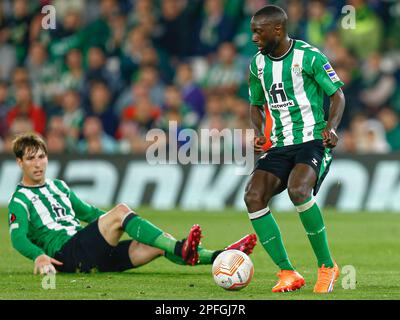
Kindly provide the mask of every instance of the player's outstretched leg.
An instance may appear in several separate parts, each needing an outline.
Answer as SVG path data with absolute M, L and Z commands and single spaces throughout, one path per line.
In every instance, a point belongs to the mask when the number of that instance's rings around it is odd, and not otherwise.
M 316 173 L 308 164 L 297 164 L 289 176 L 288 191 L 289 195 L 292 201 L 295 206 L 308 237 L 318 262 L 318 279 L 314 289 L 314 293 L 327 293 L 332 291 L 336 280 L 339 276 L 339 269 L 332 257 L 329 249 L 326 229 L 322 214 L 315 200 L 311 195 L 312 188 L 315 184 L 316 178 Z
M 254 234 L 250 234 L 245 236 L 233 243 L 229 245 L 223 250 L 212 250 L 206 249 L 200 245 L 198 247 L 198 253 L 199 257 L 198 262 L 199 265 L 212 264 L 218 255 L 222 252 L 226 250 L 233 249 L 241 251 L 249 255 L 251 254 L 257 242 L 257 236 Z M 164 253 L 165 257 L 172 262 L 178 264 L 182 265 L 186 264 L 181 257 L 167 253 Z M 182 242 L 187 239 L 183 239 Z
M 253 226 L 260 238 L 261 243 L 274 262 L 281 270 L 277 275 L 279 280 L 272 289 L 272 292 L 276 293 L 281 292 L 288 292 L 297 290 L 305 285 L 305 280 L 294 268 L 289 259 L 284 246 L 279 228 L 268 207 L 265 209 L 249 214 Z
M 142 218 L 135 213 L 125 204 L 120 204 L 99 218 L 99 230 L 108 243 L 116 246 L 124 230 L 132 239 L 144 244 L 161 249 L 166 252 L 182 257 L 185 262 L 192 265 L 197 263 L 198 256 L 197 249 L 201 236 L 201 228 L 197 225 L 192 227 L 186 240 L 182 243 L 170 237 L 159 228 L 147 220 Z
M 274 262 L 281 270 L 277 275 L 279 279 L 276 285 L 272 288 L 272 292 L 284 292 L 295 291 L 305 285 L 305 280 L 294 268 L 289 259 L 284 246 L 279 228 L 268 207 L 257 212 L 251 213 L 249 215 L 254 228 L 259 236 L 261 243 Z
M 280 179 L 268 172 L 260 170 L 256 170 L 248 184 L 246 189 L 245 200 L 250 220 L 256 232 L 260 242 L 275 264 L 282 270 L 277 274 L 279 279 L 276 285 L 272 288 L 272 292 L 284 292 L 297 290 L 304 286 L 305 282 L 302 276 L 295 270 L 288 257 L 282 238 L 280 230 L 267 204 L 274 195 L 282 191 L 284 187 L 281 183 Z
M 335 283 L 338 278 L 340 273 L 338 265 L 334 261 L 331 256 L 328 244 L 327 235 L 322 215 L 319 208 L 314 199 L 310 197 L 302 204 L 297 205 L 296 208 L 299 213 L 301 220 L 318 261 L 318 278 L 314 288 L 314 293 L 327 293 L 332 291 Z

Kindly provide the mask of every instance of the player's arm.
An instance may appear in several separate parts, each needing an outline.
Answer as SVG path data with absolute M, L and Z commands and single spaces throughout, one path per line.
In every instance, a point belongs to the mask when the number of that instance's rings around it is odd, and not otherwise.
M 106 212 L 98 208 L 85 202 L 76 195 L 74 191 L 70 190 L 69 191 L 69 198 L 71 202 L 72 207 L 78 219 L 89 223 L 96 220 L 97 219 Z
M 29 259 L 34 260 L 40 255 L 44 254 L 44 251 L 29 240 L 27 236 L 29 227 L 28 213 L 24 207 L 20 204 L 14 200 L 11 200 L 9 207 L 9 227 L 12 246 L 21 254 Z
M 262 106 L 251 105 L 251 113 L 250 115 L 252 126 L 255 131 L 255 135 L 258 136 L 262 136 L 265 134 L 264 133 L 265 114 Z
M 333 148 L 337 145 L 338 139 L 336 132 L 343 114 L 345 106 L 345 99 L 341 88 L 344 84 L 340 79 L 327 59 L 322 53 L 318 52 L 313 58 L 311 62 L 313 75 L 315 80 L 324 91 L 330 98 L 329 116 L 327 124 L 322 134 L 324 146 L 328 148 Z
M 46 255 L 44 251 L 30 241 L 28 237 L 29 221 L 28 217 L 29 213 L 25 207 L 16 200 L 12 199 L 9 205 L 9 227 L 12 246 L 22 255 L 34 261 L 34 273 L 40 272 L 40 274 L 47 273 L 56 273 L 55 269 L 52 264 L 62 265 L 62 263 Z
M 263 151 L 263 145 L 267 142 L 267 138 L 265 137 L 264 132 L 265 115 L 264 110 L 262 106 L 251 105 L 251 112 L 250 116 L 253 129 L 255 130 L 254 149 L 255 152 L 258 153 Z
M 343 93 L 340 87 L 334 94 L 330 96 L 329 118 L 326 127 L 322 133 L 324 146 L 328 148 L 333 148 L 337 145 L 338 137 L 336 131 L 339 125 L 344 111 L 345 105 L 345 98 Z
M 263 88 L 260 79 L 256 75 L 254 71 L 254 67 L 253 62 L 250 66 L 249 79 L 249 88 L 250 110 L 250 117 L 252 126 L 255 132 L 254 145 L 254 149 L 257 153 L 263 151 L 262 146 L 265 144 L 267 140 L 264 134 L 264 127 L 265 119 L 264 106 L 266 102 Z

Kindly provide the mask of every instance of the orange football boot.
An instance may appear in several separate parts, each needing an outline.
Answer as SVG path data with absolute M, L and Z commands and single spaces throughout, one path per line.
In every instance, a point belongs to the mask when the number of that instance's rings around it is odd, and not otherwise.
M 328 293 L 333 291 L 333 288 L 336 281 L 339 278 L 340 272 L 338 265 L 334 261 L 334 265 L 332 268 L 328 268 L 323 265 L 318 270 L 318 278 L 313 291 L 315 293 Z
M 299 289 L 305 285 L 305 281 L 303 277 L 296 271 L 290 270 L 282 270 L 276 275 L 280 278 L 276 285 L 272 288 L 272 292 L 276 293 L 277 292 L 285 292 L 294 291 L 298 289 Z

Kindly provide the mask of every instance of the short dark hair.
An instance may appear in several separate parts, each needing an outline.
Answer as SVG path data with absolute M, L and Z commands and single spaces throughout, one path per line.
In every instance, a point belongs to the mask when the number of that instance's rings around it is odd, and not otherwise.
M 285 27 L 287 19 L 287 15 L 286 13 L 281 7 L 273 5 L 268 5 L 258 10 L 254 15 L 254 17 L 258 17 L 263 16 L 270 19 L 280 23 Z
M 42 150 L 47 156 L 48 152 L 47 147 L 45 142 L 41 136 L 35 133 L 24 133 L 19 135 L 14 139 L 12 143 L 13 151 L 16 157 L 17 158 L 22 159 L 26 152 L 35 153 L 39 150 Z

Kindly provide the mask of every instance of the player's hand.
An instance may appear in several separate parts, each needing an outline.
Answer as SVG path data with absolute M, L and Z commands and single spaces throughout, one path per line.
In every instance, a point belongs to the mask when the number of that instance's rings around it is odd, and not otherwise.
M 337 135 L 335 130 L 334 129 L 324 128 L 326 129 L 322 132 L 323 142 L 324 147 L 333 149 L 337 144 L 338 140 L 338 135 Z
M 266 137 L 264 136 L 259 136 L 254 138 L 254 151 L 255 153 L 259 153 L 264 152 L 263 147 L 263 146 L 267 141 Z
M 55 274 L 56 270 L 53 264 L 58 265 L 62 265 L 63 263 L 59 261 L 44 254 L 42 254 L 35 259 L 34 264 L 34 272 L 35 276 L 39 271 L 41 275 L 46 274 Z

